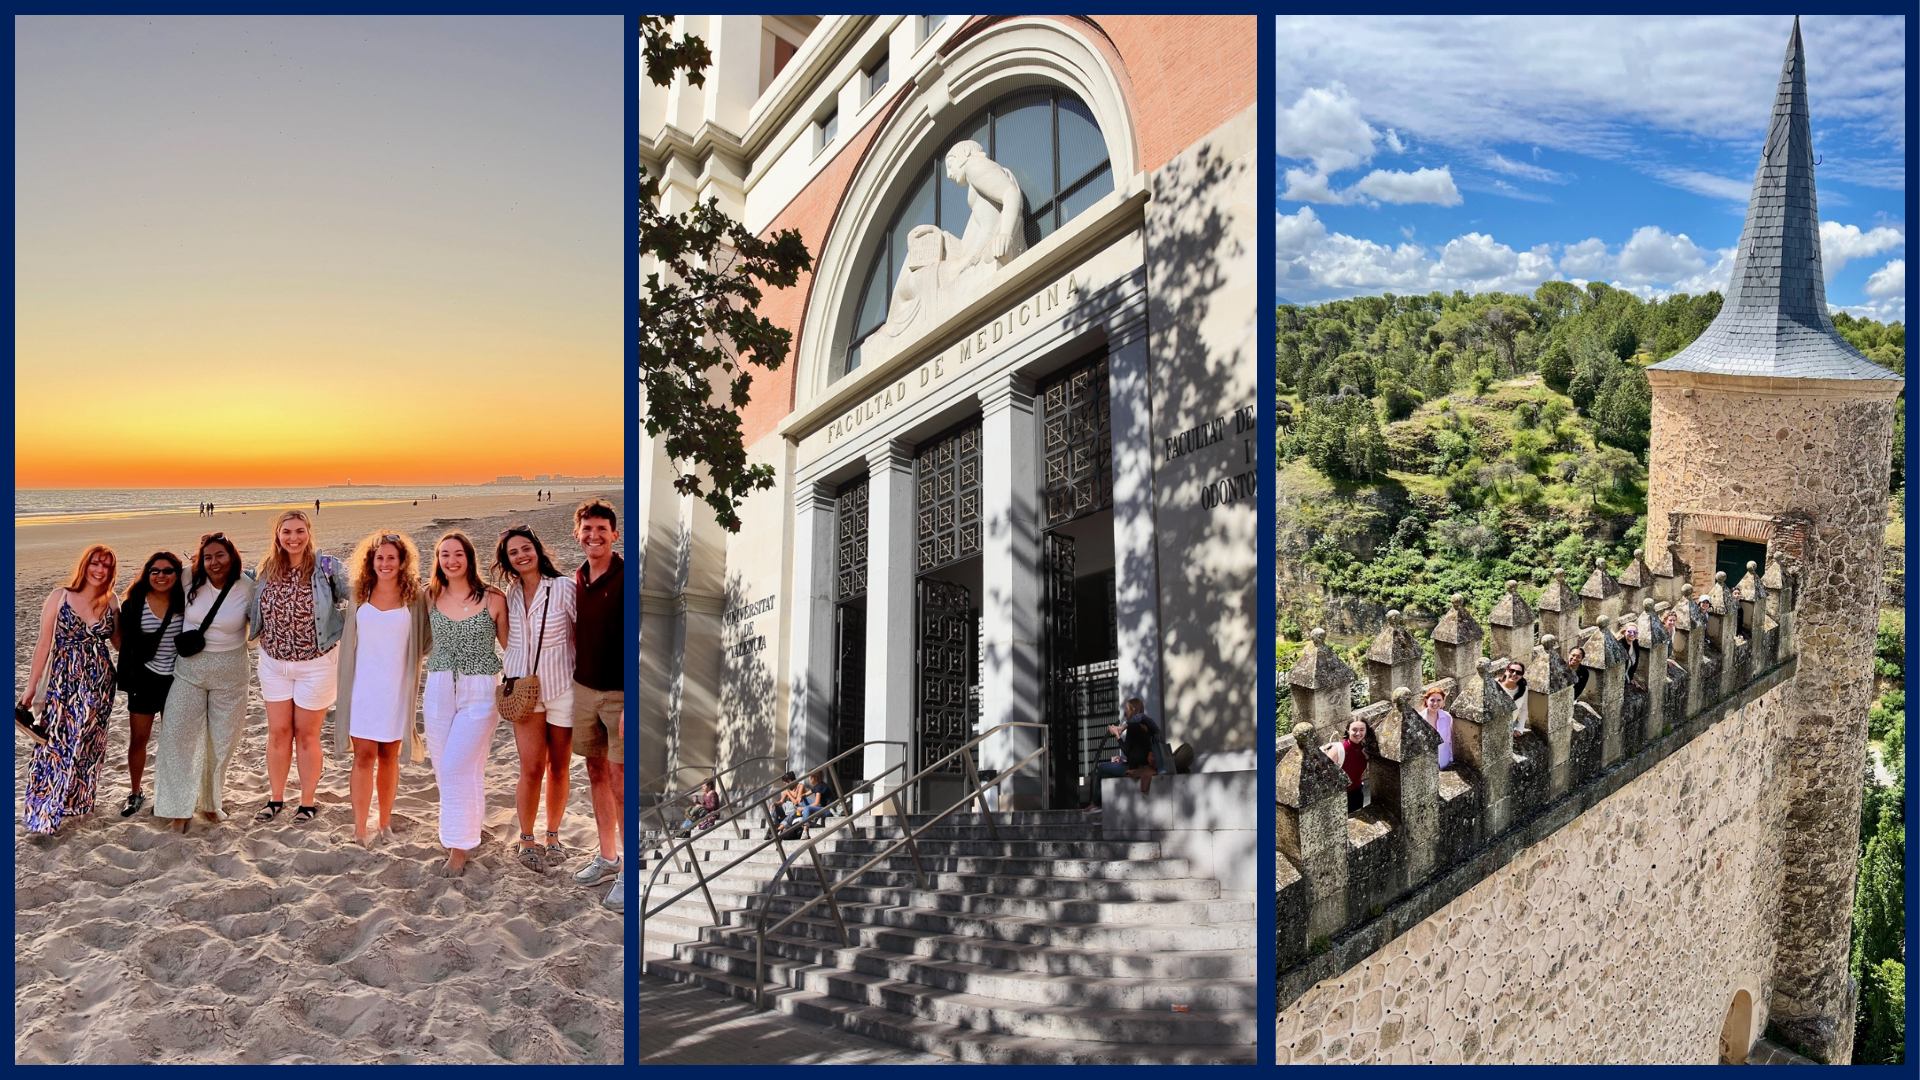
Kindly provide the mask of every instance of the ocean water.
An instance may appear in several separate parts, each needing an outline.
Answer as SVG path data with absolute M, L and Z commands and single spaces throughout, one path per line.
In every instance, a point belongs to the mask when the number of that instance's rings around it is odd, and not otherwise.
M 116 518 L 195 512 L 199 503 L 212 502 L 219 511 L 310 505 L 317 499 L 325 505 L 426 501 L 433 497 L 524 492 L 549 489 L 549 484 L 517 484 L 389 486 L 337 486 L 269 488 L 82 489 L 16 489 L 16 526 L 101 518 Z M 564 482 L 551 485 L 551 489 L 563 495 L 576 489 L 576 485 Z

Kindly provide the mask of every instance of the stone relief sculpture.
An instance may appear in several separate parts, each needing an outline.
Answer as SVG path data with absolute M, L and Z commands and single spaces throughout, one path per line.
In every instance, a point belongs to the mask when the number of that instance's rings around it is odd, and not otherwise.
M 892 296 L 883 335 L 896 339 L 967 303 L 985 290 L 999 269 L 1025 251 L 1024 206 L 1018 180 L 1011 170 L 990 159 L 979 143 L 964 139 L 950 148 L 944 161 L 947 178 L 967 188 L 970 217 L 960 238 L 930 223 L 917 226 L 908 233 L 906 257 Z

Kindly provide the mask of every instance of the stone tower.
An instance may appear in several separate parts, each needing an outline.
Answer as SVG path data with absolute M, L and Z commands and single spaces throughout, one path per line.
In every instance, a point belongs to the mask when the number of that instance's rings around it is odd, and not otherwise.
M 1765 545 L 1768 568 L 1799 573 L 1799 593 L 1793 624 L 1800 655 L 1796 677 L 1773 695 L 1780 876 L 1769 1019 L 1792 1041 L 1832 1063 L 1851 1060 L 1854 996 L 1847 969 L 1864 751 L 1873 675 L 1874 630 L 1881 586 L 1891 441 L 1901 379 L 1867 360 L 1835 331 L 1826 307 L 1803 47 L 1796 18 L 1723 309 L 1709 329 L 1687 349 L 1648 369 L 1653 406 L 1647 522 L 1653 547 L 1674 540 L 1698 590 L 1712 584 L 1719 544 L 1729 540 Z

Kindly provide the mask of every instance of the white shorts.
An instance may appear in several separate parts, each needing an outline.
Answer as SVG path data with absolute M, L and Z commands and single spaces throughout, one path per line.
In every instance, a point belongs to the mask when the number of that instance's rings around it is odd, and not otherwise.
M 570 729 L 573 725 L 574 696 L 573 683 L 569 678 L 562 691 L 556 696 L 543 699 L 541 704 L 546 714 L 546 723 L 552 726 Z M 541 690 L 546 691 L 547 687 L 543 686 Z
M 339 650 L 336 646 L 318 658 L 304 661 L 279 661 L 261 650 L 257 669 L 263 698 L 268 703 L 292 700 L 297 707 L 312 711 L 326 710 L 336 702 Z

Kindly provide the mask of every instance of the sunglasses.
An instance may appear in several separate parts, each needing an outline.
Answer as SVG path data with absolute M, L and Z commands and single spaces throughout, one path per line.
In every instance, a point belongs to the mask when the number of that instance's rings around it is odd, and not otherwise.
M 149 569 L 148 574 L 153 577 L 168 576 L 177 576 L 181 571 L 176 567 L 157 566 Z
M 212 532 L 202 536 L 200 542 L 203 546 L 209 542 L 222 541 L 226 539 L 223 532 Z

